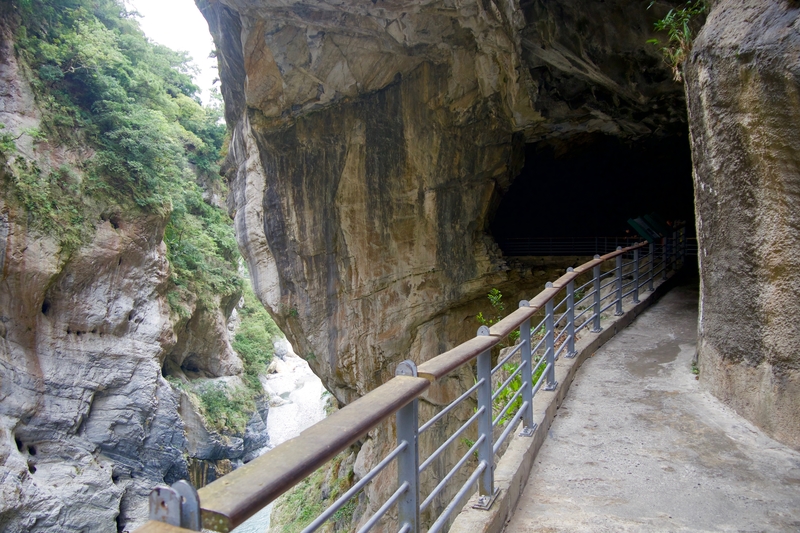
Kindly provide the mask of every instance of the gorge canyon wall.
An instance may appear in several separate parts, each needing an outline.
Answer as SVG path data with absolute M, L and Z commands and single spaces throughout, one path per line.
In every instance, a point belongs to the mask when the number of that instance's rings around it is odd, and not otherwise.
M 0 9 L 0 123 L 17 141 L 12 157 L 0 156 L 0 422 L 0 530 L 7 532 L 70 531 L 114 532 L 132 529 L 147 518 L 147 496 L 154 486 L 189 477 L 189 461 L 235 460 L 265 445 L 265 434 L 244 445 L 242 438 L 226 438 L 208 430 L 185 394 L 170 386 L 162 374 L 162 365 L 179 367 L 190 357 L 205 376 L 236 378 L 243 366 L 228 342 L 227 315 L 239 296 L 210 309 L 194 306 L 185 318 L 177 316 L 167 301 L 169 266 L 163 239 L 168 213 L 148 215 L 120 211 L 118 206 L 97 206 L 98 213 L 80 213 L 91 218 L 92 237 L 78 247 L 65 247 L 56 234 L 41 229 L 13 194 L 14 160 L 48 171 L 68 167 L 76 179 L 89 179 L 80 173 L 81 162 L 93 156 L 90 147 L 56 140 L 34 142 L 30 133 L 41 125 L 42 116 L 30 84 L 30 73 L 16 56 L 10 13 Z
M 778 440 L 800 450 L 800 328 L 797 323 L 800 312 L 800 130 L 800 5 L 786 0 L 722 0 L 715 3 L 685 68 L 694 162 L 697 223 L 701 274 L 701 292 L 698 354 L 701 380 L 710 391 Z
M 682 88 L 674 83 L 657 50 L 646 45 L 654 20 L 666 12 L 667 2 L 650 12 L 638 1 L 450 1 L 301 1 L 197 0 L 216 42 L 227 121 L 233 133 L 224 170 L 230 187 L 229 207 L 256 292 L 293 344 L 340 402 L 347 403 L 391 378 L 399 360 L 422 362 L 476 334 L 475 318 L 492 286 L 502 290 L 510 307 L 542 289 L 543 280 L 509 267 L 490 235 L 487 227 L 501 198 L 522 166 L 524 143 L 554 142 L 564 150 L 595 135 L 610 135 L 630 141 L 679 135 L 686 130 Z M 460 374 L 422 399 L 423 419 L 472 381 L 470 376 Z M 379 454 L 392 439 L 391 429 L 379 428 L 368 438 L 361 455 Z M 569 201 L 566 197 L 536 199 L 545 202 Z

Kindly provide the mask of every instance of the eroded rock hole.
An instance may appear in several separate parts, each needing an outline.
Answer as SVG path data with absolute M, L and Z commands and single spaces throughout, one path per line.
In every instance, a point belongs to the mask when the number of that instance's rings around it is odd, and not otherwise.
M 574 255 L 570 243 L 598 237 L 622 237 L 634 235 L 626 220 L 654 212 L 658 213 L 666 220 L 684 220 L 688 222 L 687 235 L 694 236 L 694 209 L 690 151 L 688 135 L 682 133 L 664 137 L 651 136 L 635 142 L 601 134 L 583 134 L 563 140 L 552 140 L 525 145 L 525 165 L 499 203 L 491 223 L 491 231 L 505 255 Z M 612 241 L 606 241 L 607 249 L 598 249 L 586 254 L 610 252 L 617 245 Z M 557 247 L 549 243 L 561 243 Z
M 41 309 L 42 315 L 43 313 L 46 317 L 47 316 L 51 308 L 51 304 L 49 300 L 45 299 L 42 304 Z

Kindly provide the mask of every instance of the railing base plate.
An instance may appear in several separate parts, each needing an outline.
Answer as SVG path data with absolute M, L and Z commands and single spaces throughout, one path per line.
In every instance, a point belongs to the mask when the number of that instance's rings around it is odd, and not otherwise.
M 532 437 L 537 428 L 538 428 L 538 424 L 533 423 L 533 426 L 528 426 L 524 427 L 518 435 L 518 436 L 523 437 Z
M 555 381 L 551 384 L 546 384 L 542 389 L 542 390 L 547 391 L 553 391 L 557 389 L 558 383 L 559 382 Z
M 497 487 L 494 492 L 491 496 L 486 495 L 479 497 L 477 502 L 472 506 L 472 508 L 480 510 L 488 511 L 498 496 L 500 491 Z
M 571 359 L 575 357 L 577 355 L 577 351 L 569 351 L 565 354 L 565 358 Z

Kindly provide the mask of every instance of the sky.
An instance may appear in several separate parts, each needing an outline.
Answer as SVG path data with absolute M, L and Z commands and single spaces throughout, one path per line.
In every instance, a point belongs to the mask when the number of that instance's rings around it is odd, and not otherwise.
M 137 11 L 141 16 L 139 20 L 142 29 L 151 40 L 177 50 L 188 52 L 201 72 L 195 78 L 195 82 L 202 91 L 201 97 L 204 103 L 208 103 L 210 90 L 214 80 L 218 77 L 216 60 L 208 57 L 214 48 L 207 24 L 193 0 L 124 0 L 129 9 Z

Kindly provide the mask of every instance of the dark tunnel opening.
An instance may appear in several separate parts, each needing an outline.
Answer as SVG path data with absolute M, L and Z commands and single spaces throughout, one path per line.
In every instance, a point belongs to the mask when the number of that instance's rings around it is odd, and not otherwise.
M 626 220 L 655 212 L 668 221 L 685 221 L 689 238 L 694 236 L 694 205 L 691 157 L 688 134 L 665 137 L 652 137 L 631 141 L 604 134 L 585 134 L 565 140 L 551 140 L 525 145 L 525 165 L 501 200 L 490 226 L 492 234 L 505 255 L 579 255 L 570 251 L 570 243 L 585 243 L 593 239 L 598 247 L 594 253 L 605 253 L 624 243 L 624 238 L 635 236 Z

